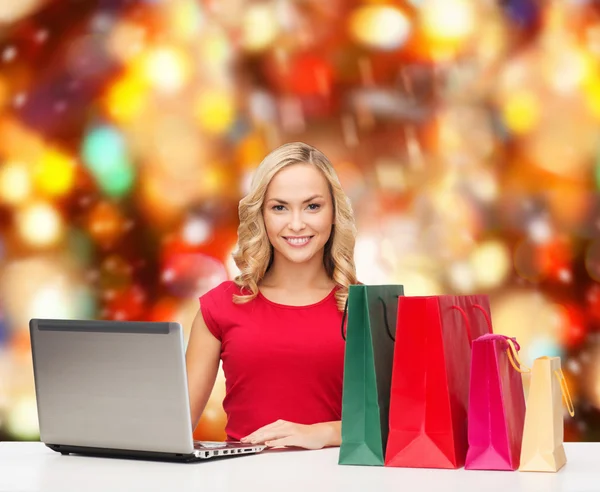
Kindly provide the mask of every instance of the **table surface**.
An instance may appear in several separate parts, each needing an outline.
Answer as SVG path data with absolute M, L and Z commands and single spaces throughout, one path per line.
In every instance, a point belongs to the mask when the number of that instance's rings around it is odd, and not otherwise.
M 532 492 L 591 492 L 600 490 L 600 443 L 565 443 L 568 462 L 558 473 L 498 472 L 367 467 L 337 465 L 338 449 L 334 448 L 315 451 L 275 449 L 260 454 L 186 464 L 77 456 L 63 456 L 49 449 L 39 442 L 0 442 L 0 491 L 78 491 L 156 490 L 165 491 L 231 491 L 242 492 L 280 490 L 286 492 L 345 491 L 404 491 L 511 492 L 523 491 Z

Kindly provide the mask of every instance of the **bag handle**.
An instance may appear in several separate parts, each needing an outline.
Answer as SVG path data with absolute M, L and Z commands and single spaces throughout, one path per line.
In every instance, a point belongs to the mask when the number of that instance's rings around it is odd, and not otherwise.
M 346 341 L 346 335 L 344 331 L 344 325 L 346 320 L 348 307 L 349 293 L 346 299 L 341 325 L 341 335 L 343 340 Z
M 381 296 L 378 296 L 378 299 L 381 301 L 383 308 L 384 321 L 387 333 L 391 340 L 395 342 L 395 338 L 392 334 L 389 325 L 387 315 L 387 307 L 385 303 L 385 302 Z M 400 296 L 395 296 L 398 297 Z
M 561 369 L 554 371 L 555 375 L 558 379 L 560 385 L 563 398 L 568 410 L 570 416 L 574 418 L 575 412 L 573 404 L 567 383 L 567 382 Z
M 489 332 L 493 334 L 493 329 L 491 319 L 487 311 L 482 306 L 478 304 L 475 304 L 470 307 L 480 310 L 483 314 L 485 318 L 489 328 Z
M 452 305 L 450 309 L 455 309 L 459 311 L 462 316 L 466 326 L 470 346 L 472 346 L 472 337 L 471 326 L 466 313 L 462 308 L 456 305 Z
M 389 337 L 395 342 L 395 337 L 391 333 L 388 321 L 387 314 L 387 307 L 382 297 L 378 295 L 378 298 L 381 302 L 383 306 L 383 311 L 385 327 Z M 341 326 L 341 335 L 344 341 L 346 341 L 346 334 L 344 331 L 344 325 L 347 317 L 348 305 L 349 295 L 346 300 L 342 319 Z M 401 296 L 395 296 L 399 298 Z
M 521 373 L 530 373 L 531 369 L 524 365 L 520 359 L 518 355 L 518 350 L 520 350 L 519 344 L 513 338 L 506 337 L 506 341 L 510 347 L 506 350 L 508 357 L 509 361 L 515 370 Z M 517 348 L 514 347 L 516 343 Z
M 499 334 L 489 333 L 478 338 L 478 339 L 483 341 L 488 340 L 499 340 L 506 341 L 508 345 L 506 352 L 510 363 L 515 370 L 521 373 L 527 373 L 531 372 L 531 369 L 524 365 L 518 356 L 518 352 L 521 348 L 519 344 L 515 338 Z

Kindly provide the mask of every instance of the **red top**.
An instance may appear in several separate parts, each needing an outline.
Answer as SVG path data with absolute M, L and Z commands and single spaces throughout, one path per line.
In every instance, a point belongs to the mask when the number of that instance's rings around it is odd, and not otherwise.
M 271 302 L 261 294 L 247 304 L 233 304 L 232 295 L 240 293 L 240 289 L 233 281 L 226 281 L 199 298 L 202 314 L 209 331 L 221 342 L 221 357 L 226 383 L 226 394 L 223 405 L 228 418 L 226 432 L 229 439 L 238 440 L 263 426 L 280 419 L 303 424 L 341 420 L 344 344 L 340 331 L 342 314 L 337 308 L 334 289 L 328 296 L 317 303 L 305 306 L 289 306 Z

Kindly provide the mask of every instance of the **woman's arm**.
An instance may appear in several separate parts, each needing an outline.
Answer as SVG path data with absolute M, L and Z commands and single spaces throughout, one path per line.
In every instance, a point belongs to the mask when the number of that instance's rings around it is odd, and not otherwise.
M 221 343 L 207 328 L 200 310 L 199 309 L 193 321 L 186 353 L 186 365 L 190 403 L 191 420 L 192 430 L 196 427 L 213 389 L 220 361 Z

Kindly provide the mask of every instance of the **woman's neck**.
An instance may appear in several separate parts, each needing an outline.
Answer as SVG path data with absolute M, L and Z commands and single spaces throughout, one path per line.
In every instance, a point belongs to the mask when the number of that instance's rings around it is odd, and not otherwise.
M 323 255 L 316 255 L 307 262 L 299 263 L 295 263 L 288 260 L 275 253 L 274 261 L 262 280 L 259 285 L 267 287 L 289 290 L 322 289 L 333 288 L 334 283 L 328 276 L 323 263 Z

